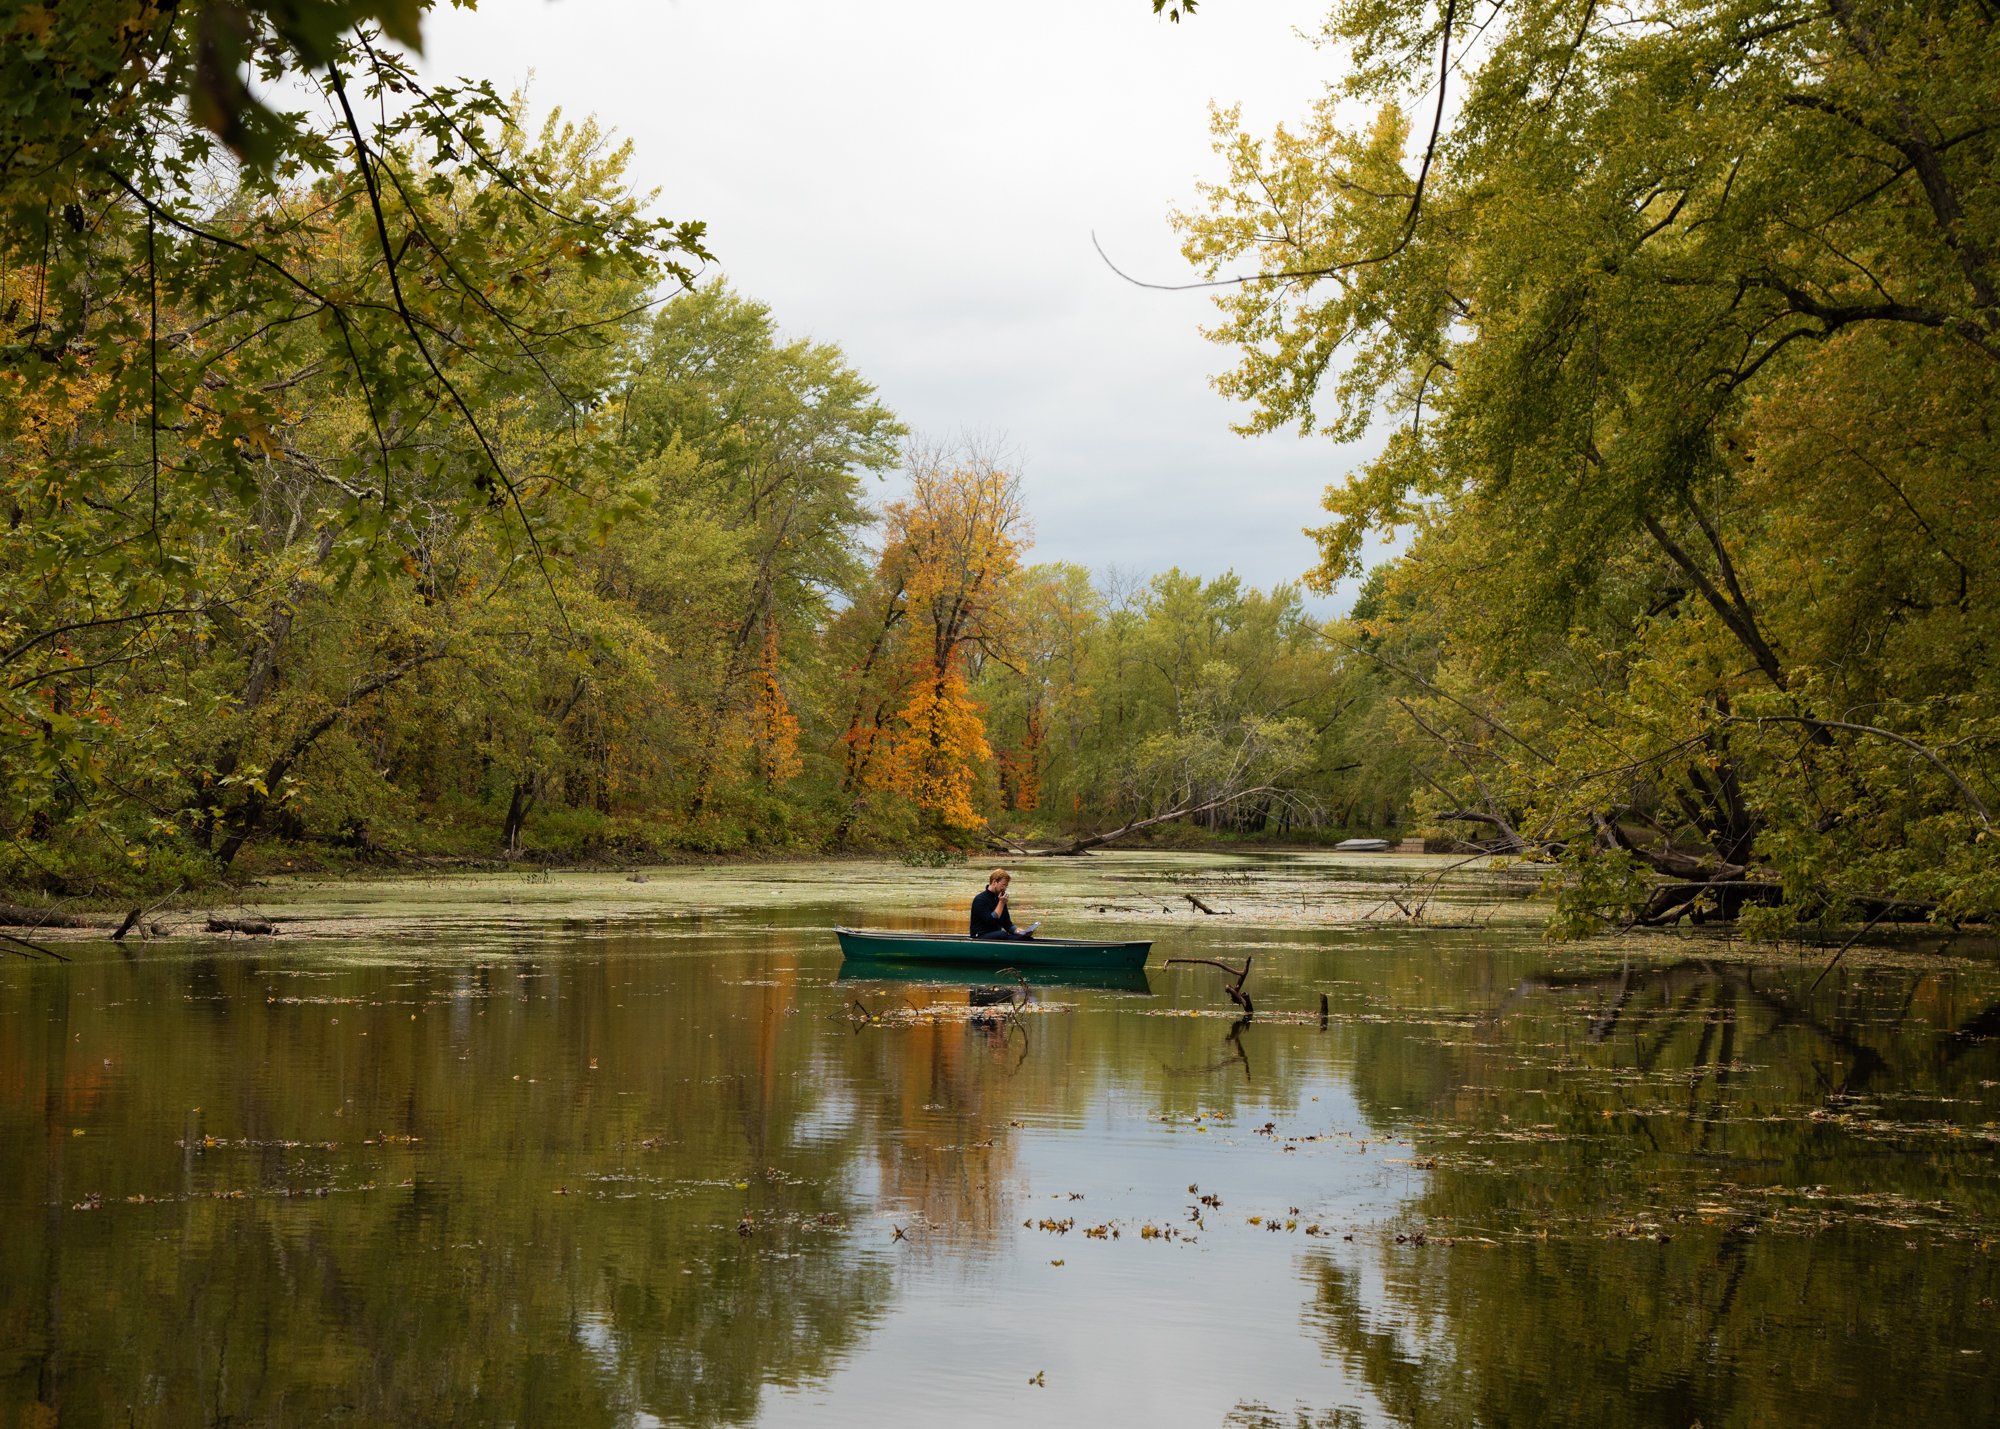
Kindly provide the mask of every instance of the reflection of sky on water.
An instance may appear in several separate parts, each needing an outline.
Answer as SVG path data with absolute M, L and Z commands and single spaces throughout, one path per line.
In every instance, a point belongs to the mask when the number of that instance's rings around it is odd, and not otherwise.
M 890 1403 L 912 1423 L 932 1415 L 968 1425 L 1033 1423 L 1219 1425 L 1235 1406 L 1281 1386 L 1319 1407 L 1369 1405 L 1368 1389 L 1350 1382 L 1296 1326 L 1309 1292 L 1298 1272 L 1303 1235 L 1248 1226 L 1249 1215 L 1321 1225 L 1333 1244 L 1345 1230 L 1391 1214 L 1417 1173 L 1385 1163 L 1408 1149 L 1384 1142 L 1361 1154 L 1348 1142 L 1311 1144 L 1292 1154 L 1249 1129 L 1286 1112 L 1263 1102 L 1245 1103 L 1208 1133 L 1161 1124 L 1147 1099 L 1122 1089 L 1074 1125 L 1032 1124 L 1021 1132 L 1018 1160 L 1026 1186 L 1003 1255 L 969 1255 L 961 1266 L 909 1261 L 898 1275 L 893 1308 L 872 1332 L 865 1352 L 846 1363 L 823 1385 L 769 1396 L 760 1424 L 876 1424 Z M 1344 1081 L 1302 1083 L 1304 1107 L 1293 1129 L 1366 1130 Z M 1196 1244 L 1142 1240 L 1145 1223 L 1193 1233 Z M 1077 1221 L 1066 1235 L 1022 1228 L 1018 1218 Z M 1088 1240 L 1087 1226 L 1117 1222 L 1118 1240 Z M 1223 1199 L 1222 1209 L 1200 1207 L 1188 1184 Z M 1206 1225 L 1196 1229 L 1188 1208 L 1201 1209 Z

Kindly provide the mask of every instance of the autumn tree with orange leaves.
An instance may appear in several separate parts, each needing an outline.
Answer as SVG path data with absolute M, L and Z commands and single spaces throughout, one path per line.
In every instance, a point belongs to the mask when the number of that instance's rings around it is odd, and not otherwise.
M 1029 530 L 1018 477 L 990 453 L 972 446 L 955 449 L 913 446 L 908 457 L 911 494 L 886 509 L 884 548 L 866 596 L 847 612 L 848 637 L 860 650 L 851 670 L 853 690 L 843 742 L 846 752 L 841 792 L 847 804 L 838 833 L 845 838 L 872 792 L 908 802 L 920 819 L 940 831 L 973 831 L 985 822 L 974 801 L 993 759 L 980 706 L 970 696 L 969 681 L 986 660 L 1005 660 L 1008 608 Z

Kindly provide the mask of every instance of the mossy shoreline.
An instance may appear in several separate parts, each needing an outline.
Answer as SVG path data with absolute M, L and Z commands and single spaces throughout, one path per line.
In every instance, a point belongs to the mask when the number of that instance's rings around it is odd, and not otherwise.
M 512 856 L 494 849 L 490 831 L 440 824 L 392 844 L 343 845 L 322 839 L 297 841 L 274 837 L 246 848 L 231 868 L 204 867 L 205 858 L 189 849 L 186 857 L 115 871 L 92 869 L 69 876 L 54 874 L 39 885 L 0 886 L 0 903 L 71 913 L 116 915 L 167 898 L 184 907 L 249 890 L 273 878 L 308 876 L 361 883 L 430 874 L 554 871 L 620 873 L 668 867 L 724 867 L 743 864 L 902 859 L 915 863 L 956 856 L 970 864 L 1062 856 L 1058 851 L 1076 832 L 1038 829 L 1005 831 L 1005 838 L 1030 850 L 1022 855 L 971 838 L 898 844 L 857 842 L 835 847 L 802 842 L 728 841 L 726 846 L 678 837 L 682 830 L 662 829 L 665 836 L 567 840 L 526 847 Z M 1326 852 L 1340 839 L 1369 835 L 1369 830 L 1327 830 L 1315 837 L 1273 837 L 1167 825 L 1120 842 L 1118 848 L 1138 852 L 1270 854 Z

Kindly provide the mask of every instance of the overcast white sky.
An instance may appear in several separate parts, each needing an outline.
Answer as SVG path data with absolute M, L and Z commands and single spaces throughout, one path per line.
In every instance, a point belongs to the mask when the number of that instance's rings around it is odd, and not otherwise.
M 1360 458 L 1322 438 L 1238 438 L 1228 429 L 1236 410 L 1207 385 L 1230 355 L 1198 334 L 1213 311 L 1205 295 L 1149 293 L 1118 280 L 1092 251 L 1092 230 L 1127 270 L 1164 282 L 1191 279 L 1167 221 L 1168 208 L 1193 202 L 1195 178 L 1218 172 L 1208 144 L 1208 102 L 1241 103 L 1256 129 L 1302 114 L 1334 62 L 1295 33 L 1317 29 L 1326 0 L 1212 0 L 1178 27 L 1153 18 L 1147 0 L 605 0 L 482 0 L 476 13 L 437 9 L 427 21 L 426 70 L 489 78 L 504 89 L 529 78 L 533 111 L 590 112 L 636 142 L 636 183 L 660 189 L 663 213 L 702 218 L 729 282 L 771 306 L 785 332 L 836 342 L 911 427 L 932 436 L 973 432 L 1004 439 L 1022 469 L 1037 535 L 1033 558 L 1152 573 L 1175 565 L 1212 576 L 1230 568 L 1260 587 L 1300 577 L 1316 556 L 1301 528 L 1320 520 L 1319 493 Z

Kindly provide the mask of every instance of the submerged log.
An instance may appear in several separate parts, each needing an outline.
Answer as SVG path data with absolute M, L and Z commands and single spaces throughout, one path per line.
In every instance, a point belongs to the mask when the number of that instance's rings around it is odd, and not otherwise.
M 253 935 L 271 935 L 278 931 L 277 925 L 269 920 L 250 918 L 226 918 L 210 916 L 206 922 L 206 931 L 213 933 L 231 932 Z
M 92 928 L 110 926 L 103 917 L 68 914 L 55 909 L 0 903 L 0 925 L 33 928 L 46 927 L 69 928 Z

